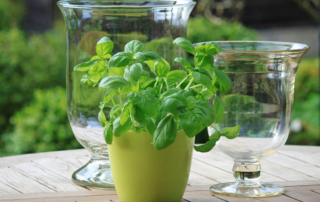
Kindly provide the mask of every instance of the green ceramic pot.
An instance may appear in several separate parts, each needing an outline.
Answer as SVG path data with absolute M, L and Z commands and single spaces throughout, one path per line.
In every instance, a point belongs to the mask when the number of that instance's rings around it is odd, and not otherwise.
M 152 137 L 149 133 L 145 132 L 137 133 L 133 131 L 129 131 L 120 137 L 114 137 L 112 145 L 109 145 L 109 152 L 112 175 L 114 180 L 116 190 L 122 202 L 178 202 L 181 200 L 187 185 L 190 169 L 192 157 L 194 138 L 188 138 L 183 131 L 179 131 L 175 142 L 167 148 L 161 151 L 154 149 Z

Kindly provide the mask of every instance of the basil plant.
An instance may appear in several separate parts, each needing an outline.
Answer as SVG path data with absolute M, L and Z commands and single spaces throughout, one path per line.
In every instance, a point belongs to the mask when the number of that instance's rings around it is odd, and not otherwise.
M 213 66 L 213 56 L 222 51 L 221 47 L 213 42 L 194 47 L 191 42 L 182 37 L 175 39 L 173 43 L 194 56 L 194 66 L 182 57 L 175 58 L 176 62 L 181 64 L 185 70 L 171 70 L 170 64 L 155 52 L 149 51 L 144 51 L 144 44 L 137 40 L 133 40 L 125 45 L 124 51 L 111 55 L 115 44 L 107 37 L 103 37 L 96 45 L 96 56 L 92 57 L 90 61 L 82 63 L 74 67 L 74 71 L 86 72 L 80 81 L 84 85 L 98 87 L 105 90 L 104 100 L 100 103 L 100 111 L 98 115 L 99 122 L 104 128 L 104 136 L 107 144 L 112 144 L 114 136 L 119 137 L 131 129 L 137 132 L 146 131 L 153 137 L 154 147 L 158 150 L 165 149 L 175 141 L 178 131 L 183 130 L 188 137 L 192 138 L 205 128 L 215 123 L 219 123 L 222 119 L 224 108 L 222 100 L 216 94 L 218 90 L 223 95 L 231 89 L 231 79 L 222 71 Z M 210 151 L 222 135 L 232 140 L 239 134 L 240 126 L 235 126 L 216 131 L 204 145 L 195 146 L 195 150 L 202 152 Z M 215 95 L 214 107 L 209 104 L 208 100 Z M 110 112 L 107 119 L 103 109 L 110 108 Z

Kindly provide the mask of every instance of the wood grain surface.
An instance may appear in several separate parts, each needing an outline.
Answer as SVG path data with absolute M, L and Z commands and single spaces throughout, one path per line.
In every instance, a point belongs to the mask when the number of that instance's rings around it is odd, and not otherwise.
M 259 198 L 241 198 L 213 195 L 208 191 L 210 186 L 217 183 L 234 181 L 231 170 L 233 165 L 232 159 L 215 149 L 207 153 L 202 153 L 194 152 L 192 167 L 187 189 L 182 202 L 243 202 L 250 201 L 280 202 L 294 202 L 301 201 L 320 202 L 320 147 L 302 146 L 284 146 L 280 151 L 262 161 L 262 174 L 261 181 L 274 183 L 284 186 L 286 191 L 283 195 L 275 197 Z M 85 149 L 79 150 L 62 151 L 32 154 L 0 158 L 0 202 L 6 201 L 11 202 L 87 202 L 120 202 L 115 191 L 98 190 L 81 187 L 74 184 L 71 180 L 71 174 L 90 159 L 90 155 Z

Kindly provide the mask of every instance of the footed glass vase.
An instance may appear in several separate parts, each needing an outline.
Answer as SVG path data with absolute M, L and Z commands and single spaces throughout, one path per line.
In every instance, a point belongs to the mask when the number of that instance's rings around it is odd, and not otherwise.
M 281 186 L 259 182 L 261 171 L 260 161 L 264 158 L 274 153 L 284 145 L 288 137 L 291 118 L 291 113 L 293 100 L 295 76 L 299 63 L 304 54 L 309 50 L 308 46 L 304 44 L 279 42 L 227 41 L 225 42 L 217 42 L 224 50 L 215 57 L 214 63 L 215 67 L 227 73 L 231 80 L 231 86 L 230 90 L 226 95 L 218 94 L 224 104 L 224 113 L 222 121 L 208 128 L 209 134 L 212 134 L 221 128 L 240 125 L 241 129 L 238 137 L 231 140 L 223 137 L 217 142 L 216 147 L 234 160 L 233 172 L 236 182 L 218 184 L 211 186 L 210 191 L 215 194 L 220 194 L 229 196 L 246 197 L 261 197 L 274 196 L 285 192 Z M 213 99 L 209 102 L 213 103 Z
M 98 115 L 100 110 L 99 104 L 104 98 L 106 92 L 95 86 L 96 80 L 94 71 L 90 75 L 80 71 L 74 71 L 74 67 L 79 64 L 88 61 L 93 57 L 97 55 L 96 50 L 97 42 L 103 37 L 108 37 L 114 42 L 114 47 L 111 55 L 124 50 L 125 44 L 132 40 L 138 40 L 145 44 L 144 50 L 154 51 L 160 55 L 173 65 L 175 57 L 183 57 L 183 52 L 179 51 L 178 47 L 173 45 L 173 40 L 178 37 L 186 37 L 186 28 L 189 15 L 195 4 L 192 0 L 179 0 L 175 1 L 163 0 L 150 0 L 146 1 L 134 0 L 62 0 L 57 3 L 63 14 L 65 20 L 67 33 L 67 92 L 68 114 L 71 127 L 75 136 L 82 146 L 88 150 L 91 154 L 91 160 L 85 165 L 73 173 L 72 178 L 74 182 L 82 186 L 87 186 L 95 188 L 113 189 L 114 187 L 109 161 L 108 146 L 104 140 L 103 129 L 98 120 Z M 120 74 L 125 68 L 118 68 L 115 73 Z M 107 117 L 110 111 L 103 111 Z M 119 101 L 119 96 L 115 99 L 115 103 Z

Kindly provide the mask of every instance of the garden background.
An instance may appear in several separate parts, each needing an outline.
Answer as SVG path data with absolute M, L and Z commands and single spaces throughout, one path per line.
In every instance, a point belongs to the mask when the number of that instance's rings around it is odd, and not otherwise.
M 56 0 L 0 0 L 0 7 L 0 113 L 0 156 L 4 156 L 38 152 L 82 148 L 74 137 L 68 122 L 65 85 L 66 47 L 65 29 L 62 16 L 56 5 Z M 263 0 L 259 1 L 251 0 L 198 0 L 197 6 L 194 10 L 188 24 L 188 39 L 195 42 L 218 40 L 270 40 L 287 41 L 307 43 L 312 48 L 301 62 L 297 73 L 296 80 L 291 130 L 287 144 L 304 145 L 320 145 L 319 121 L 319 41 L 317 28 L 319 21 L 319 0 Z

